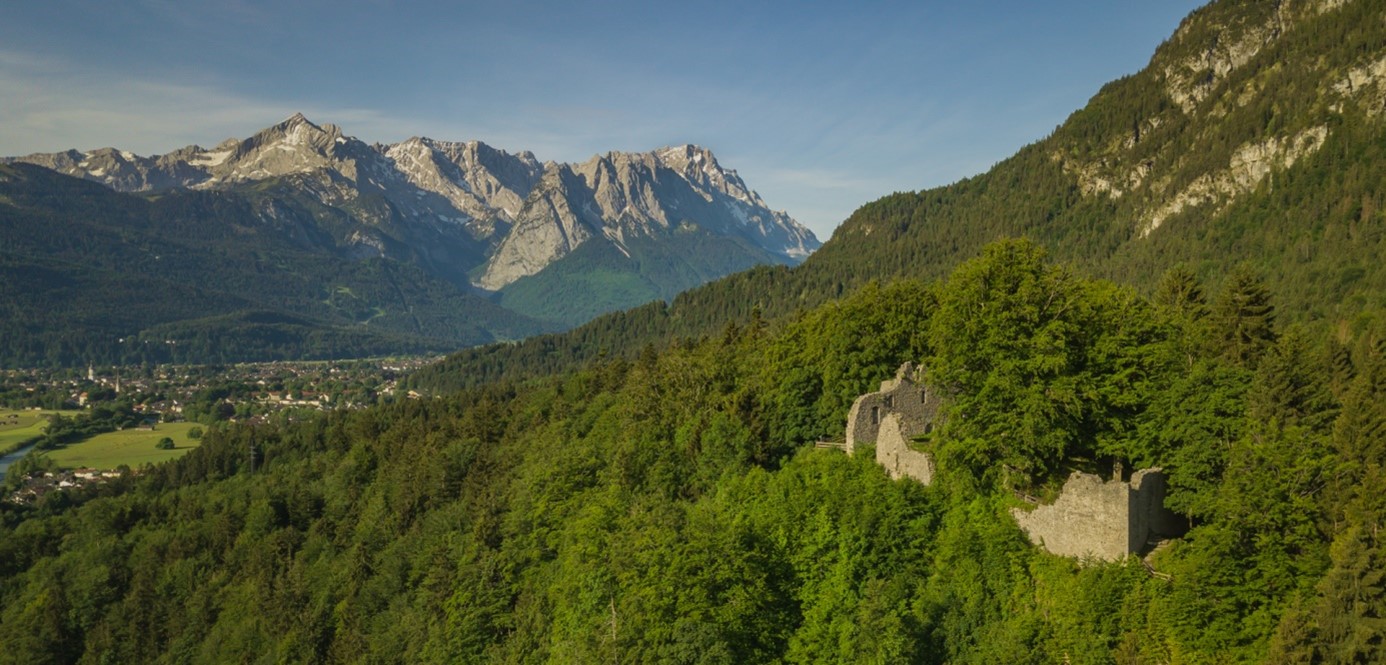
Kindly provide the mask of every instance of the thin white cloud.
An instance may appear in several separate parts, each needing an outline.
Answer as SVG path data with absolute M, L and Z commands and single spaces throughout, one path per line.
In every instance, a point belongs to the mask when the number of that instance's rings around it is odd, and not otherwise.
M 762 175 L 772 184 L 794 187 L 809 187 L 817 189 L 857 191 L 867 190 L 879 186 L 878 181 L 853 175 L 845 172 L 823 169 L 769 169 Z
M 420 123 L 397 119 L 370 108 L 327 108 L 281 100 L 258 99 L 207 85 L 92 76 L 58 61 L 40 59 L 23 54 L 0 51 L 0 118 L 0 154 L 11 155 L 113 146 L 143 154 L 163 153 L 190 144 L 210 145 L 229 137 L 242 137 L 300 111 L 315 121 L 341 124 L 346 132 L 366 135 L 392 135 L 402 130 L 423 128 Z

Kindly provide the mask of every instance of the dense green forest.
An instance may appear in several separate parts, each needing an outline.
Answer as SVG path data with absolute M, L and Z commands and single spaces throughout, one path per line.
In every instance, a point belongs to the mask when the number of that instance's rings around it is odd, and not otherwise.
M 727 326 L 718 334 L 521 385 L 497 383 L 432 400 L 412 401 L 279 426 L 212 428 L 188 456 L 87 495 L 56 494 L 34 507 L 0 507 L 0 662 L 908 662 L 941 663 L 1380 662 L 1386 655 L 1381 526 L 1386 419 L 1386 330 L 1350 338 L 1315 335 L 1277 322 L 1276 296 L 1253 269 L 1238 269 L 1208 294 L 1193 270 L 1169 270 L 1152 298 L 1052 263 L 1030 242 L 996 243 L 943 281 L 873 285 L 787 320 Z M 1058 558 L 1028 544 L 1008 513 L 1016 490 L 1034 490 L 1103 459 L 1166 468 L 1172 506 L 1193 520 L 1191 532 L 1151 556 L 1154 576 L 1135 559 L 1106 564 Z M 943 425 L 927 443 L 939 458 L 939 482 L 892 481 L 869 457 L 812 448 L 814 439 L 841 436 L 849 403 L 908 360 L 919 361 L 948 399 Z
M 760 267 L 681 294 L 674 300 L 599 318 L 570 332 L 463 351 L 414 381 L 418 389 L 448 390 L 496 379 L 517 379 L 578 367 L 607 353 L 632 358 L 644 345 L 715 333 L 729 320 L 744 324 L 756 313 L 773 319 L 838 298 L 874 280 L 938 279 L 997 239 L 1028 236 L 1088 276 L 1117 280 L 1150 295 L 1167 267 L 1182 263 L 1203 280 L 1216 284 L 1240 262 L 1256 267 L 1280 299 L 1283 319 L 1315 325 L 1320 332 L 1343 326 L 1359 333 L 1381 322 L 1386 303 L 1386 184 L 1380 176 L 1386 161 L 1386 82 L 1357 75 L 1386 59 L 1386 31 L 1380 3 L 1360 0 L 1346 3 L 1213 2 L 1190 15 L 1141 72 L 1109 83 L 1051 134 L 983 173 L 942 187 L 892 194 L 862 206 L 839 227 L 830 240 L 798 267 Z M 1176 201 L 1189 201 L 1151 230 L 1151 221 Z
M 411 379 L 426 398 L 257 426 L 213 425 L 188 456 L 99 487 L 49 494 L 33 506 L 0 501 L 0 663 L 139 662 L 874 663 L 1386 663 L 1386 476 L 1386 253 L 1383 133 L 1386 81 L 1358 76 L 1386 56 L 1380 1 L 1286 3 L 1220 0 L 1194 12 L 1141 72 L 1108 85 L 1050 136 L 973 179 L 865 204 L 801 267 L 760 267 L 563 333 L 465 351 Z M 1108 563 L 1056 557 L 1029 543 L 1009 513 L 1029 496 L 1051 497 L 1072 471 L 1113 468 L 1163 468 L 1169 507 L 1189 520 L 1189 532 L 1144 555 Z M 938 427 L 917 443 L 938 461 L 934 484 L 892 480 L 871 458 L 813 446 L 842 436 L 850 404 L 910 360 L 946 398 Z M 265 328 L 258 344 L 308 312 L 245 314 L 239 305 L 215 314 Z M 315 304 L 349 312 L 353 288 Z M 174 284 L 189 303 L 203 286 Z

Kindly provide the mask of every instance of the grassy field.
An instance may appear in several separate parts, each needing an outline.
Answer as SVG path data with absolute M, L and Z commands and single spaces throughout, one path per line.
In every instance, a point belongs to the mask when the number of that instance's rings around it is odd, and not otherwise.
M 123 464 L 135 469 L 145 463 L 157 463 L 180 457 L 199 445 L 199 441 L 188 438 L 187 432 L 198 423 L 160 423 L 155 430 L 130 429 L 102 434 L 49 451 L 45 454 L 60 467 L 69 468 L 86 467 L 100 469 L 113 469 Z M 164 437 L 173 438 L 176 448 L 168 450 L 159 450 L 154 445 Z
M 0 454 L 4 454 L 14 451 L 30 440 L 36 438 L 42 434 L 48 423 L 47 416 L 58 413 L 71 417 L 80 411 L 50 411 L 10 410 L 0 409 Z

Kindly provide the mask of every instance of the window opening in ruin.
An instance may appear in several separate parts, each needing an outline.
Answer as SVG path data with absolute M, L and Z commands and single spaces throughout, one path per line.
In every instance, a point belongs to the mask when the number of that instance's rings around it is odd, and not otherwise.
M 879 424 L 879 407 L 873 406 L 871 412 L 871 423 L 874 425 Z
M 920 399 L 921 403 L 927 402 L 927 389 L 920 389 Z
M 884 404 L 887 409 L 893 408 L 893 395 L 886 395 L 884 398 Z

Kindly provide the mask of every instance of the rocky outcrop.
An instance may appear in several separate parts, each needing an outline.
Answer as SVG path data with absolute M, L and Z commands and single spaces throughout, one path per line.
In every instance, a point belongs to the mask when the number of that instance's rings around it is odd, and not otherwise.
M 1217 36 L 1213 39 L 1197 45 L 1189 55 L 1164 64 L 1163 69 L 1167 94 L 1186 114 L 1191 114 L 1229 74 L 1247 64 L 1269 43 L 1279 38 L 1285 31 L 1286 16 L 1284 11 L 1273 11 L 1263 21 L 1237 25 L 1222 24 L 1210 26 L 1197 21 L 1186 21 L 1170 40 L 1174 43 L 1201 38 L 1201 31 L 1209 31 Z M 1200 31 L 1198 38 L 1191 34 L 1195 25 Z M 1238 21 L 1244 20 L 1244 16 L 1237 16 Z
M 1080 134 L 1051 148 L 1048 156 L 1073 178 L 1081 195 L 1117 202 L 1118 215 L 1130 214 L 1132 239 L 1145 239 L 1171 219 L 1194 211 L 1212 218 L 1325 146 L 1340 124 L 1334 116 L 1349 117 L 1363 111 L 1369 119 L 1386 111 L 1386 59 L 1366 51 L 1349 67 L 1327 58 L 1298 58 L 1293 52 L 1296 32 L 1322 29 L 1313 25 L 1328 13 L 1359 9 L 1352 0 L 1286 0 L 1273 3 L 1213 3 L 1194 12 L 1156 53 L 1146 71 L 1112 84 L 1110 97 L 1152 95 L 1151 102 L 1132 107 L 1133 116 L 1120 122 L 1122 129 Z M 1292 119 L 1283 113 L 1286 105 L 1274 99 L 1286 79 L 1307 82 L 1312 89 L 1295 91 L 1309 99 L 1313 109 Z
M 1182 54 L 1178 57 L 1166 59 L 1160 64 L 1167 94 L 1185 114 L 1192 114 L 1231 75 L 1248 64 L 1265 49 L 1291 32 L 1299 23 L 1340 8 L 1350 0 L 1282 0 L 1272 3 L 1263 3 L 1258 11 L 1235 12 L 1214 18 L 1207 16 L 1208 12 L 1194 12 L 1170 39 L 1171 49 Z
M 1327 126 L 1317 126 L 1290 137 L 1273 138 L 1237 147 L 1226 169 L 1201 176 L 1150 213 L 1141 228 L 1140 237 L 1147 236 L 1169 218 L 1195 206 L 1207 204 L 1227 203 L 1252 190 L 1275 171 L 1287 169 L 1300 159 L 1317 151 L 1328 135 Z
M 746 187 L 734 170 L 723 168 L 709 150 L 689 145 L 643 153 L 607 153 L 577 165 L 546 163 L 543 176 L 526 201 L 509 236 L 500 244 L 476 284 L 492 291 L 537 272 L 590 239 L 611 243 L 629 257 L 626 246 L 632 239 L 667 236 L 688 223 L 721 236 L 737 237 L 792 262 L 804 259 L 819 244 L 809 231 L 784 213 L 770 210 L 755 192 Z
M 1361 105 L 1369 117 L 1379 117 L 1386 113 L 1386 56 L 1352 69 L 1339 81 L 1333 85 L 1333 91 L 1343 99 L 1352 99 Z M 1342 102 L 1331 107 L 1337 112 L 1342 112 Z

